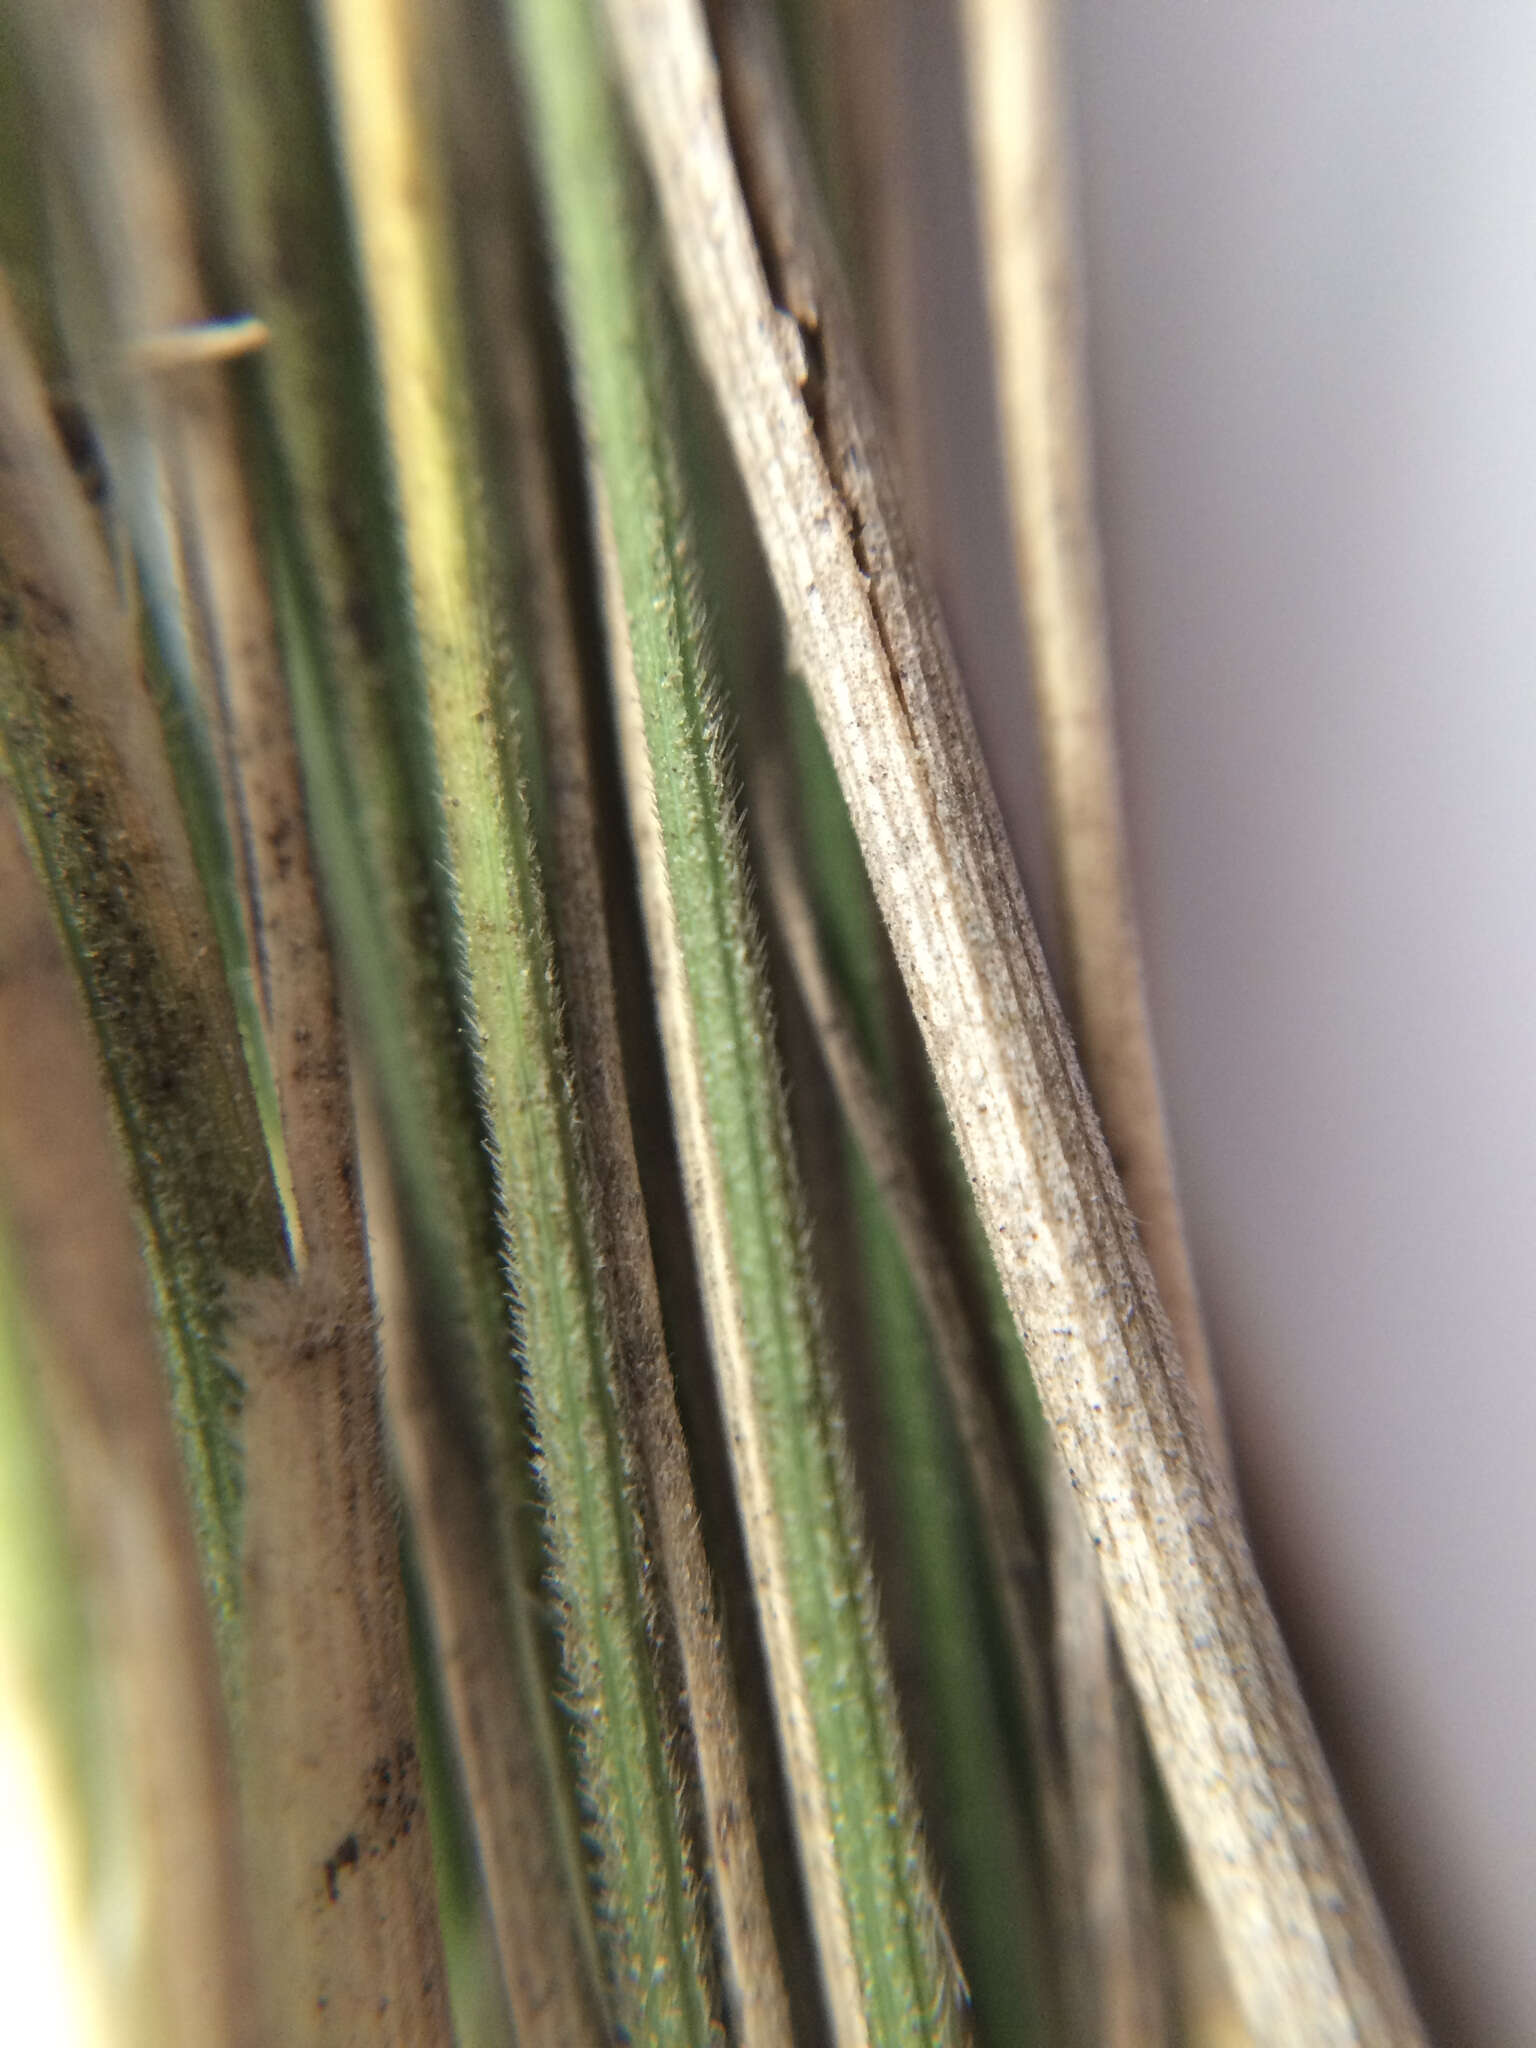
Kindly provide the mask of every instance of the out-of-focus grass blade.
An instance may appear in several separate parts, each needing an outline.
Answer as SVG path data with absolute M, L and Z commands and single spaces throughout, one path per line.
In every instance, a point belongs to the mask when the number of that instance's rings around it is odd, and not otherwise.
M 98 415 L 123 434 L 108 505 L 121 506 L 151 584 L 155 633 L 173 668 L 191 667 L 223 767 L 223 815 L 242 858 L 249 957 L 256 965 L 296 1217 L 294 1276 L 248 1290 L 229 1340 L 244 1382 L 241 1440 L 245 1478 L 239 1707 L 264 2021 L 293 2043 L 384 2009 L 396 2034 L 424 2043 L 447 2039 L 448 2021 L 425 1830 L 413 1827 L 420 1786 L 405 1650 L 403 1590 L 378 1422 L 380 1379 L 358 1188 L 348 1069 L 330 946 L 317 896 L 279 642 L 225 363 L 260 327 L 210 321 L 184 153 L 163 91 L 161 55 L 145 0 L 122 0 L 106 11 L 68 0 L 69 47 L 49 54 L 60 98 L 93 123 L 80 181 L 80 265 L 101 277 L 106 349 Z
M 475 1832 L 458 1772 L 441 1673 L 434 1660 L 434 1633 L 417 1572 L 407 1568 L 418 1732 L 426 1804 L 430 1816 L 435 1884 L 453 2018 L 455 2048 L 515 2048 L 516 2039 L 485 1891 L 480 1875 Z
M 1050 822 L 1055 893 L 1066 966 L 1065 998 L 1089 1083 L 1216 1459 L 1230 1468 L 1229 1449 L 1180 1210 L 1143 979 L 1121 805 L 1108 645 L 1093 501 L 1086 393 L 1080 343 L 1082 312 L 1070 208 L 1070 168 L 1054 0 L 969 0 L 958 10 L 1002 451 L 1032 692 Z M 1103 2040 L 1135 2048 L 1164 2039 L 1157 1930 L 1127 1683 L 1112 1645 L 1093 1558 L 1068 1490 L 1053 1489 L 1061 1687 L 1085 1877 L 1090 1994 Z
M 389 1109 L 391 1147 L 426 1218 L 453 1204 L 436 1240 L 474 1235 L 465 1219 L 487 1188 L 471 1163 L 479 1132 L 442 1054 L 456 1027 L 434 915 L 430 752 L 412 690 L 411 624 L 371 352 L 324 101 L 322 56 L 304 0 L 274 0 L 257 14 L 233 0 L 191 0 L 168 11 L 179 57 L 193 81 L 210 229 L 230 295 L 259 309 L 272 341 L 252 382 L 252 465 L 261 486 L 270 558 L 317 845 L 336 922 Z M 461 1288 L 497 1350 L 505 1323 L 495 1272 Z M 462 1248 L 444 1249 L 450 1272 Z
M 322 11 L 348 190 L 375 332 L 428 713 L 436 744 L 444 843 L 451 869 L 477 1066 L 496 1149 L 498 1185 L 519 1312 L 526 1400 L 534 1429 L 588 1831 L 604 1903 L 600 1928 L 617 2022 L 636 2039 L 703 2044 L 710 2032 L 709 1971 L 653 1687 L 631 1489 L 609 1383 L 613 1354 L 586 1215 L 581 1160 L 554 991 L 544 907 L 520 780 L 504 628 L 489 551 L 440 170 L 429 149 L 432 86 L 422 25 L 402 6 L 331 0 Z
M 130 2048 L 128 2029 L 109 2031 L 107 2018 L 127 1993 L 123 1974 L 104 1971 L 96 1938 L 98 1913 L 114 1905 L 113 1885 L 133 1885 L 122 1858 L 123 1800 L 111 1801 L 99 1690 L 63 1508 L 56 1453 L 38 1393 L 39 1348 L 28 1326 L 7 1219 L 0 1215 L 0 1816 L 0 1886 L 12 1904 L 0 1942 L 8 2008 L 23 2024 L 48 2025 L 74 2048 Z
M 60 1770 L 76 1797 L 60 1840 L 83 1845 L 96 1966 L 110 1987 L 115 2032 L 126 2041 L 178 2048 L 254 2048 L 257 2037 L 235 1781 L 213 1638 L 145 1274 L 92 1041 L 71 972 L 3 794 L 0 798 L 0 1185 L 4 1189 L 0 1285 L 0 1492 L 6 1501 L 1 1600 L 9 1652 L 35 1673 L 34 1698 Z
M 227 984 L 150 700 L 104 546 L 49 421 L 44 394 L 0 296 L 0 731 L 24 826 L 91 1011 L 132 1166 L 147 1255 L 174 1369 L 173 1386 L 208 1577 L 221 1615 L 230 1620 L 238 1606 L 239 1462 L 232 1422 L 239 1392 L 226 1355 L 232 1285 L 286 1276 L 289 1257 L 283 1216 Z
M 200 289 L 182 267 L 158 254 L 180 211 L 176 159 L 156 120 L 142 7 L 97 14 L 93 0 L 62 0 L 59 7 L 18 0 L 13 25 L 22 62 L 15 84 L 31 150 L 23 175 L 36 191 L 37 224 L 47 245 L 34 252 L 37 274 L 46 275 L 53 329 L 63 348 L 62 383 L 107 475 L 106 513 L 119 574 L 142 610 L 148 680 L 156 697 L 178 796 L 219 945 L 280 1193 L 287 1205 L 291 1194 L 256 965 L 260 950 L 251 851 L 242 823 L 234 770 L 219 717 L 221 657 L 202 547 L 196 462 L 187 460 L 199 426 L 197 366 L 261 338 L 258 326 L 206 328 Z
M 942 2041 L 956 2023 L 937 1920 L 911 1805 L 836 1410 L 820 1349 L 759 953 L 700 625 L 667 408 L 666 333 L 649 302 L 629 171 L 590 11 L 530 5 L 512 9 L 527 76 L 593 470 L 621 741 L 663 1039 L 708 1322 L 829 2012 L 839 2043 Z
M 1070 204 L 1070 153 L 1063 111 L 1056 0 L 967 0 L 958 10 L 1004 463 L 1035 707 L 1052 822 L 1052 845 L 1068 969 L 1067 997 L 1089 1081 L 1216 1456 L 1230 1459 L 1175 1186 L 1145 994 L 1125 843 L 1080 344 L 1082 313 Z

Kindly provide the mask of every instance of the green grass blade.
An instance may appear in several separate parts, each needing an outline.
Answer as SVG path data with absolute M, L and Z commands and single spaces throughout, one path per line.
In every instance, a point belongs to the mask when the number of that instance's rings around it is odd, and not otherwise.
M 639 1493 L 656 1565 L 654 1626 L 663 1667 L 674 1673 L 676 1713 L 669 1733 L 698 1800 L 698 1838 L 712 1850 L 704 1866 L 712 1898 L 727 2026 L 739 2048 L 788 2048 L 792 2023 L 749 1784 L 741 1718 L 669 1354 L 626 1075 L 610 930 L 617 875 L 604 873 L 603 850 L 622 842 L 622 818 L 606 835 L 599 822 L 599 780 L 577 596 L 583 534 L 576 508 L 561 497 L 558 465 L 570 416 L 553 387 L 556 355 L 545 300 L 548 276 L 537 262 L 530 169 L 506 117 L 509 80 L 499 21 L 471 5 L 461 26 L 490 33 L 490 49 L 469 33 L 449 64 L 455 183 L 477 350 L 511 485 L 508 521 L 521 616 L 526 620 L 541 770 L 528 789 L 546 876 L 570 1052 L 590 1173 L 593 1231 L 611 1314 L 618 1367 L 615 1382 L 622 1429 L 636 1450 Z
M 609 1387 L 612 1349 L 586 1217 L 581 1158 L 554 993 L 543 899 L 520 782 L 504 630 L 488 548 L 442 191 L 426 146 L 422 44 L 404 9 L 334 2 L 324 11 L 332 81 L 391 437 L 426 702 L 436 746 L 444 842 L 453 881 L 477 1068 L 495 1145 L 498 1189 L 520 1315 L 525 1392 L 536 1441 L 588 1829 L 603 1895 L 602 1935 L 619 2024 L 645 2041 L 703 2043 L 709 2036 L 708 1992 L 693 1889 L 653 1691 L 631 1491 Z
M 985 1610 L 977 1585 L 984 1574 L 965 1510 L 965 1483 L 939 1391 L 919 1303 L 875 1181 L 864 1159 L 851 1158 L 854 1211 L 886 1435 L 904 1512 L 904 1560 L 924 1663 L 923 1677 L 937 1767 L 934 1789 L 947 1884 L 978 2040 L 996 2048 L 1018 2048 L 1047 2041 L 1048 1986 L 1035 1885 L 1018 1812 L 1010 1796 L 1006 1740 L 990 1685 Z
M 891 984 L 883 974 L 877 916 L 846 809 L 803 688 L 790 691 L 789 736 L 804 827 L 807 885 L 802 887 L 784 808 L 771 785 L 762 790 L 757 823 L 767 890 L 777 928 L 844 1116 L 854 1214 L 890 1481 L 904 1508 L 897 1568 L 909 1589 L 929 1741 L 925 1784 L 937 1816 L 941 1860 L 980 2041 L 1020 2043 L 1048 2039 L 1067 1946 L 1059 1937 L 1077 1888 L 1066 1789 L 1056 1741 L 1041 1544 L 1027 1526 L 1014 1489 L 1025 1474 L 1005 1454 L 982 1358 L 916 1158 L 890 1105 L 895 1054 Z M 1033 1839 L 1013 1798 L 1008 1735 L 993 1684 L 999 1681 L 1027 1745 L 1040 1840 Z M 994 1633 L 1006 1647 L 997 1681 L 990 1647 Z
M 391 1421 L 510 1998 L 526 2043 L 592 2040 L 597 2032 L 595 1949 L 582 1895 L 576 1823 L 528 1585 L 528 1475 L 485 1142 L 444 929 L 438 811 L 428 725 L 421 711 L 411 612 L 372 349 L 324 93 L 323 52 L 303 0 L 276 0 L 257 15 L 237 0 L 198 0 L 173 12 L 179 62 L 199 84 L 197 145 L 229 302 L 259 308 L 273 342 L 245 380 L 250 440 L 316 849 L 389 1153 L 368 1168 L 370 1221 L 402 1207 L 380 1270 L 388 1275 L 408 1242 L 410 1283 L 384 1321 L 397 1335 L 389 1377 Z M 456 1440 L 440 1380 L 480 1413 L 479 1473 Z
M 246 381 L 252 462 L 262 495 L 266 535 L 316 838 L 328 893 L 390 1118 L 392 1148 L 425 1219 L 452 1214 L 433 1240 L 450 1275 L 459 1256 L 450 1240 L 476 1235 L 466 1216 L 484 1204 L 488 1184 L 473 1162 L 479 1126 L 442 1054 L 458 1027 L 432 901 L 435 819 L 427 738 L 414 701 L 411 624 L 370 345 L 324 101 L 321 52 L 303 0 L 274 0 L 257 16 L 234 0 L 192 0 L 174 10 L 177 57 L 201 88 L 195 98 L 210 224 L 230 302 L 259 308 L 272 344 Z M 479 1329 L 498 1352 L 504 1323 L 499 1282 L 482 1272 L 461 1281 Z
M 938 1928 L 916 1830 L 841 1440 L 812 1300 L 759 951 L 700 628 L 658 355 L 668 344 L 648 294 L 630 191 L 631 178 L 588 9 L 534 3 L 516 8 L 598 496 L 621 737 L 667 1063 L 710 1330 L 828 2003 L 838 2041 L 926 2042 L 945 2038 L 954 2022 Z
M 202 888 L 180 816 L 157 722 L 103 546 L 47 417 L 45 398 L 4 306 L 0 303 L 0 445 L 6 457 L 0 516 L 0 730 L 22 820 L 92 1015 L 129 1156 L 146 1249 L 174 1371 L 173 1389 L 210 1585 L 225 1619 L 238 1607 L 239 1462 L 232 1426 L 240 1392 L 225 1355 L 230 1284 L 287 1274 L 287 1240 L 267 1146 Z
M 100 25 L 20 0 L 12 23 L 19 61 L 12 89 L 27 117 L 23 182 L 31 188 L 34 244 L 23 272 L 48 295 L 51 330 L 63 351 L 57 381 L 90 431 L 82 444 L 104 472 L 106 520 L 119 574 L 141 616 L 147 674 L 158 708 L 179 803 L 209 908 L 279 1189 L 292 1212 L 276 1085 L 255 971 L 259 922 L 248 839 L 242 831 L 235 772 L 219 715 L 224 655 L 211 603 L 196 455 L 201 426 L 199 373 L 177 354 L 176 336 L 204 314 L 200 288 L 182 265 L 159 260 L 179 214 L 178 174 L 147 61 L 143 16 L 133 9 Z

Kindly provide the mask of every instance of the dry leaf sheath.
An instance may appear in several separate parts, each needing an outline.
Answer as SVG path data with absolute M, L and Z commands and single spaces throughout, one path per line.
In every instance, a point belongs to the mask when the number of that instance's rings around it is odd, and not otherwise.
M 1213 1456 L 1230 1469 L 1230 1456 L 1178 1201 L 1144 987 L 1124 840 L 1080 344 L 1082 316 L 1072 237 L 1053 0 L 967 0 L 960 17 L 1004 460 L 1033 696 L 1046 789 L 1066 982 L 1063 994 L 1109 1149 L 1123 1183 Z M 1104 2039 L 1140 2043 L 1158 2038 L 1149 1927 L 1152 1909 L 1128 1706 L 1085 1534 L 1064 1488 L 1051 1493 L 1059 1588 L 1058 1647 L 1087 1891 L 1087 1921 Z
M 1056 54 L 1055 0 L 965 0 L 962 23 L 1004 455 L 1047 790 L 1068 977 L 1066 996 L 1093 1095 L 1215 1456 L 1229 1456 L 1180 1213 L 1151 1037 L 1124 843 L 1080 341 L 1082 318 L 1071 233 L 1067 159 Z
M 1246 1545 L 1227 1482 L 1211 1455 L 1050 986 L 953 670 L 897 528 L 843 316 L 761 66 L 744 59 L 736 112 L 752 176 L 760 241 L 740 188 L 703 16 L 692 0 L 612 0 L 609 9 L 629 102 L 653 175 L 688 325 L 725 421 L 798 658 L 813 695 L 1048 1417 L 1098 1551 L 1120 1643 L 1249 2021 L 1263 2042 L 1414 2042 L 1419 2029 Z

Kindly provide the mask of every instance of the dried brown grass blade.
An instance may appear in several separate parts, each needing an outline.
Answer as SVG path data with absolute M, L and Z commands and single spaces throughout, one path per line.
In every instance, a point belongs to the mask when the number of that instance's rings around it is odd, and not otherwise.
M 1048 808 L 1067 981 L 1065 995 L 1089 1083 L 1215 1456 L 1229 1464 L 1228 1446 L 1175 1189 L 1129 887 L 1096 532 L 1065 137 L 1051 0 L 968 0 L 959 12 L 1010 517 Z M 1090 1975 L 1104 2039 L 1137 2043 L 1160 2039 L 1159 1962 L 1135 1757 L 1122 1734 L 1129 1712 L 1118 1662 L 1109 1648 L 1096 1575 L 1076 1516 L 1057 1512 L 1058 1656 L 1088 1892 Z
M 1068 163 L 1052 0 L 966 0 L 960 10 L 1000 416 L 1018 572 L 1049 805 L 1068 975 L 1066 995 L 1088 1081 L 1215 1456 L 1229 1456 L 1177 1195 L 1152 1041 L 1128 871 L 1092 482 L 1091 444 L 1080 337 L 1082 320 L 1067 184 Z
M 966 0 L 959 12 L 1010 516 L 1049 812 L 1067 982 L 1066 996 L 1087 1078 L 1215 1457 L 1230 1467 L 1230 1456 L 1182 1219 L 1159 1087 L 1129 882 L 1096 526 L 1065 126 L 1053 0 Z M 1105 2039 L 1155 2040 L 1162 2025 L 1147 2002 L 1154 1927 L 1142 1844 L 1124 1823 L 1139 1796 L 1132 1757 L 1113 1731 L 1124 1716 L 1117 1665 L 1107 1648 L 1094 1575 L 1070 1516 L 1058 1516 L 1059 1591 L 1064 1611 L 1058 1646 L 1090 1894 L 1088 1924 Z
M 1082 1883 L 1083 1974 L 1081 1988 L 1088 2037 L 1102 2048 L 1151 2048 L 1167 2039 L 1168 1990 L 1151 1869 L 1134 1705 L 1116 1651 L 1092 1545 L 1063 1469 L 1058 1464 L 1051 1472 L 1052 1580 L 1055 1599 L 1055 1660 Z
M 738 50 L 732 67 L 759 228 L 754 234 L 727 134 L 715 62 L 697 0 L 608 0 L 628 100 L 657 189 L 680 298 L 737 458 L 798 660 L 804 668 L 1047 1415 L 1097 1549 L 1120 1644 L 1251 2025 L 1263 2042 L 1413 2042 L 1423 2038 L 1242 1533 L 1226 1476 L 1210 1449 L 1053 995 L 947 650 L 913 571 L 887 487 L 844 311 L 765 70 Z

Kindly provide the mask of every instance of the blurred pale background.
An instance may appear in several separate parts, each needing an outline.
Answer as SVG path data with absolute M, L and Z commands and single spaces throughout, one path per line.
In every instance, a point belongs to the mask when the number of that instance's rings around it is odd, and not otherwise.
M 1483 2047 L 1536 2040 L 1536 1341 L 1536 7 L 1409 0 L 1294 0 L 1268 7 L 1175 0 L 1075 0 L 1067 14 L 1100 495 L 1132 844 L 1155 1018 L 1191 1233 L 1260 1556 L 1436 2038 Z M 944 7 L 902 0 L 899 60 L 914 118 L 902 150 L 915 230 L 917 370 L 934 568 L 1027 859 L 1036 840 L 1007 551 L 1000 537 L 952 44 Z

